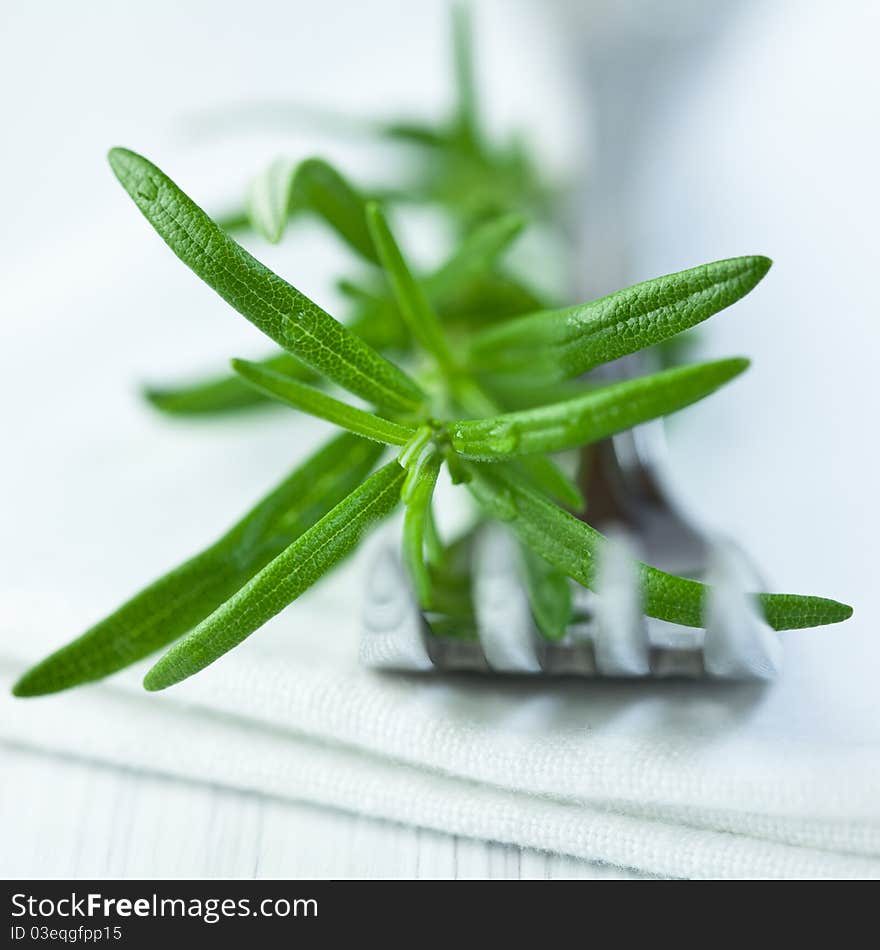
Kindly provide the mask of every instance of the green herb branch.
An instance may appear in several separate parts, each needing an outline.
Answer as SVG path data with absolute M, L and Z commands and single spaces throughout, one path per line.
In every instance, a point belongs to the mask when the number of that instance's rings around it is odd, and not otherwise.
M 213 413 L 278 402 L 344 430 L 299 464 L 220 539 L 137 594 L 91 629 L 26 672 L 13 688 L 17 696 L 37 696 L 98 680 L 164 649 L 143 681 L 148 690 L 161 690 L 197 673 L 231 650 L 309 589 L 358 546 L 371 527 L 403 506 L 402 557 L 416 597 L 440 635 L 475 635 L 464 538 L 445 544 L 435 528 L 434 495 L 442 469 L 474 499 L 481 518 L 500 520 L 515 535 L 523 551 L 526 586 L 538 628 L 550 640 L 562 638 L 572 617 L 570 580 L 592 588 L 605 539 L 579 515 L 588 501 L 554 456 L 686 408 L 742 375 L 749 361 L 738 357 L 682 366 L 602 386 L 583 374 L 612 360 L 671 340 L 746 296 L 767 273 L 771 262 L 763 256 L 733 257 L 658 278 L 571 308 L 542 299 L 505 265 L 505 255 L 526 225 L 525 211 L 542 207 L 529 163 L 493 148 L 479 124 L 468 33 L 461 19 L 456 22 L 457 109 L 445 128 L 396 125 L 385 132 L 432 152 L 434 178 L 416 194 L 440 205 L 458 226 L 459 246 L 430 273 L 415 273 L 381 203 L 368 198 L 328 162 L 275 163 L 254 183 L 249 201 L 250 224 L 266 238 L 280 241 L 291 214 L 313 212 L 354 251 L 364 271 L 339 283 L 353 311 L 343 323 L 251 255 L 153 163 L 130 149 L 110 151 L 111 170 L 146 219 L 179 259 L 278 347 L 263 361 L 232 360 L 230 375 L 183 388 L 150 391 L 150 401 L 168 413 Z M 702 626 L 707 587 L 639 563 L 644 614 L 685 626 Z M 853 613 L 845 604 L 815 596 L 761 593 L 754 602 L 773 629 L 784 630 L 840 622 Z
M 509 463 L 521 457 L 534 460 L 590 442 L 688 406 L 738 376 L 749 364 L 740 358 L 681 367 L 629 381 L 597 387 L 550 405 L 474 418 L 454 414 L 475 401 L 494 407 L 483 388 L 495 374 L 524 373 L 526 350 L 537 356 L 541 374 L 554 381 L 667 338 L 719 311 L 748 292 L 766 272 L 770 263 L 762 257 L 732 259 L 667 276 L 580 307 L 515 319 L 479 336 L 466 351 L 455 351 L 421 284 L 414 278 L 379 207 L 366 206 L 366 220 L 397 303 L 411 333 L 435 364 L 429 381 L 417 380 L 247 253 L 151 162 L 127 149 L 112 150 L 111 167 L 140 210 L 178 257 L 229 303 L 303 365 L 377 407 L 375 412 L 345 403 L 277 369 L 237 360 L 232 365 L 244 381 L 271 397 L 347 430 L 371 445 L 370 451 L 340 459 L 338 439 L 317 454 L 216 544 L 147 589 L 106 620 L 23 676 L 14 689 L 19 696 L 50 692 L 106 675 L 185 635 L 147 672 L 145 687 L 160 690 L 194 674 L 233 648 L 313 585 L 358 544 L 367 529 L 405 501 L 403 554 L 422 605 L 431 605 L 431 577 L 425 559 L 425 532 L 438 472 L 445 463 L 469 489 L 485 514 L 508 524 L 523 544 L 562 574 L 590 587 L 603 538 L 596 531 L 560 507 Z M 703 585 L 641 565 L 645 613 L 660 619 L 693 626 L 702 624 Z M 763 594 L 757 600 L 775 630 L 846 620 L 850 607 L 817 597 Z M 403 448 L 399 455 L 340 497 L 377 460 L 375 442 Z M 436 407 L 449 407 L 451 415 L 434 415 Z

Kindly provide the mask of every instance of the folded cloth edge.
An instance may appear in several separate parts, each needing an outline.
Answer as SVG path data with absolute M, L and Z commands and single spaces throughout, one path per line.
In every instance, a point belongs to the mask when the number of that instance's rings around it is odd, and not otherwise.
M 670 877 L 704 878 L 879 878 L 880 861 L 600 810 L 584 804 L 566 803 L 421 769 L 354 750 L 203 710 L 153 704 L 110 686 L 71 694 L 67 699 L 63 732 L 59 732 L 57 711 L 45 704 L 18 703 L 6 695 L 0 726 L 0 737 L 20 745 L 290 800 L 303 801 L 443 832 L 547 851 Z M 12 681 L 7 668 L 0 677 L 5 692 Z

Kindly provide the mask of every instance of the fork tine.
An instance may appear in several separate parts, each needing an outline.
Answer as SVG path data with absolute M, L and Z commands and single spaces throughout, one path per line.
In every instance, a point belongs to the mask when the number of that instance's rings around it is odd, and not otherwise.
M 728 541 L 716 540 L 710 544 L 706 576 L 711 590 L 706 607 L 706 631 L 703 651 L 706 670 L 712 676 L 737 679 L 754 678 L 771 680 L 779 673 L 782 663 L 782 643 L 775 631 L 763 619 L 749 592 L 755 582 L 756 572 L 742 551 Z
M 542 669 L 536 652 L 537 632 L 527 594 L 518 569 L 519 552 L 516 543 L 500 525 L 489 524 L 480 530 L 475 543 L 474 558 L 474 605 L 479 640 L 490 668 L 500 672 L 536 673 Z
M 519 549 L 500 525 L 487 525 L 475 538 L 473 552 L 473 601 L 479 639 L 471 641 L 437 635 L 431 630 L 432 616 L 421 614 L 395 547 L 385 544 L 372 563 L 361 643 L 361 659 L 369 667 L 402 670 L 467 670 L 485 673 L 561 673 L 592 677 L 709 677 L 731 679 L 773 679 L 781 669 L 782 641 L 760 615 L 749 591 L 757 585 L 756 572 L 746 556 L 729 541 L 709 542 L 706 578 L 710 585 L 705 630 L 679 627 L 643 617 L 634 563 L 637 552 L 631 536 L 612 532 L 600 563 L 596 593 L 574 586 L 575 617 L 564 639 L 555 644 L 543 640 L 538 633 L 519 571 Z
M 636 561 L 635 545 L 629 536 L 619 529 L 608 533 L 598 569 L 597 592 L 595 602 L 596 628 L 594 638 L 596 661 L 600 676 L 644 676 L 650 674 L 650 646 L 645 618 L 642 612 Z
M 425 643 L 425 623 L 398 558 L 396 548 L 385 542 L 378 551 L 369 574 L 367 595 L 363 611 L 363 627 L 359 651 L 360 661 L 371 668 L 424 671 L 434 668 Z

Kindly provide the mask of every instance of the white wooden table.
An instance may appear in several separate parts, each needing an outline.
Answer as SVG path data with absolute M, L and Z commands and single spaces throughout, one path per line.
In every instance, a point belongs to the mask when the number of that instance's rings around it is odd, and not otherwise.
M 367 819 L 346 813 L 50 755 L 0 743 L 0 877 L 5 879 L 234 878 L 278 879 L 353 878 L 378 879 L 631 879 L 628 873 L 567 858 Z

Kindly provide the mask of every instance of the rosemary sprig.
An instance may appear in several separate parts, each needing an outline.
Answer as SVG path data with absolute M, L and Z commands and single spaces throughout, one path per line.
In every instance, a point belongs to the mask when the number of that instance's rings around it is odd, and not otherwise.
M 759 255 L 719 261 L 651 280 L 595 301 L 560 309 L 534 295 L 523 278 L 506 272 L 502 256 L 526 225 L 522 210 L 545 213 L 548 196 L 521 149 L 494 147 L 480 125 L 469 31 L 460 13 L 456 23 L 456 105 L 452 119 L 441 127 L 396 123 L 383 131 L 426 152 L 421 179 L 407 196 L 439 205 L 460 231 L 460 244 L 437 270 L 416 274 L 388 224 L 384 208 L 322 159 L 274 163 L 252 185 L 249 224 L 267 239 L 280 241 L 291 214 L 314 213 L 356 253 L 363 272 L 339 281 L 353 312 L 345 325 L 249 254 L 151 162 L 128 149 L 112 149 L 109 161 L 119 181 L 158 234 L 187 266 L 282 349 L 259 363 L 233 360 L 234 374 L 179 388 L 147 391 L 149 400 L 168 413 L 205 413 L 277 402 L 346 430 L 294 470 L 222 538 L 143 590 L 91 629 L 26 672 L 13 689 L 19 697 L 48 693 L 102 678 L 170 645 L 144 679 L 147 690 L 161 690 L 198 672 L 236 646 L 312 586 L 354 549 L 371 526 L 404 504 L 402 554 L 417 600 L 436 615 L 435 633 L 466 638 L 475 636 L 465 537 L 444 547 L 433 524 L 434 491 L 444 464 L 454 483 L 466 485 L 484 517 L 500 520 L 521 544 L 525 580 L 537 626 L 548 640 L 563 637 L 571 618 L 571 582 L 593 586 L 604 542 L 601 534 L 576 515 L 586 499 L 551 456 L 687 407 L 741 374 L 749 363 L 738 358 L 678 367 L 608 386 L 579 378 L 593 367 L 672 339 L 740 299 L 757 285 L 771 264 Z M 644 614 L 687 626 L 702 626 L 707 590 L 701 583 L 638 563 Z M 756 593 L 755 604 L 776 630 L 839 622 L 851 616 L 851 607 L 822 597 Z M 319 389 L 333 383 L 369 404 L 356 407 Z M 389 445 L 397 456 L 374 470 Z

